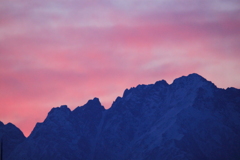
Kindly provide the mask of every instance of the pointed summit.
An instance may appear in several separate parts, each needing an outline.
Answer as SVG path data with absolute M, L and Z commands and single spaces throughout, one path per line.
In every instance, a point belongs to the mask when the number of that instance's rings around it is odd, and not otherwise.
M 48 113 L 51 114 L 56 114 L 57 112 L 57 114 L 61 113 L 64 114 L 64 113 L 68 114 L 72 111 L 66 106 L 68 105 L 60 105 L 62 106 L 58 107 L 51 109 L 52 110 Z
M 102 108 L 102 106 L 98 98 L 95 97 L 94 99 L 88 101 L 84 106 L 85 106 L 88 107 L 86 106 L 90 107 L 94 107 L 101 106 Z
M 205 78 L 200 75 L 196 73 L 191 73 L 193 74 L 190 74 L 186 77 L 193 79 L 206 80 Z
M 9 123 L 6 124 L 7 127 L 12 127 L 17 128 L 15 125 L 9 122 Z
M 177 87 L 192 87 L 196 88 L 207 85 L 207 86 L 211 86 L 215 88 L 217 87 L 211 82 L 206 80 L 206 79 L 199 75 L 195 73 L 192 73 L 187 76 L 183 76 L 174 80 L 172 84 L 172 86 Z
M 51 120 L 63 119 L 61 118 L 66 117 L 71 113 L 71 110 L 66 106 L 68 105 L 60 105 L 62 106 L 51 109 L 51 111 L 49 112 L 47 117 L 46 120 L 50 119 Z
M 193 74 L 189 74 L 188 76 L 183 76 L 175 79 L 173 83 L 175 82 L 182 81 L 206 81 L 206 79 L 201 76 L 200 75 L 196 73 L 191 73 Z
M 0 121 L 0 134 L 1 148 L 1 154 L 0 158 L 3 159 L 8 159 L 8 157 L 15 148 L 27 138 L 23 135 L 23 134 L 21 130 L 11 123 L 9 123 L 5 125 Z
M 80 107 L 80 106 L 73 110 L 73 113 L 79 113 L 84 111 L 85 113 L 85 111 L 98 112 L 104 111 L 105 109 L 101 104 L 98 98 L 95 97 L 94 99 L 90 100 L 84 105 Z
M 88 101 L 85 105 L 81 107 L 83 110 L 105 110 L 103 106 L 101 104 L 98 98 L 95 97 L 94 99 Z
M 162 85 L 163 86 L 168 86 L 169 85 L 165 80 L 161 80 L 154 83 L 156 84 L 154 85 L 158 86 Z

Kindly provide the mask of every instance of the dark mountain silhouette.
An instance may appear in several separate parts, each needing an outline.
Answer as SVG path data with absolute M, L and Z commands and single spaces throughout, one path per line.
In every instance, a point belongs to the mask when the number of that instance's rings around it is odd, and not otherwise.
M 21 131 L 20 129 L 19 129 L 14 125 L 10 123 L 9 123 L 5 125 L 0 121 L 0 148 L 0 160 L 4 160 L 7 159 L 7 158 L 16 147 L 18 145 L 23 142 L 26 138 L 25 137 Z
M 9 148 L 9 155 L 7 158 L 11 160 L 28 159 L 51 160 L 55 159 L 92 160 L 138 160 L 145 159 L 153 160 L 157 159 L 166 160 L 240 160 L 240 90 L 234 88 L 222 89 L 218 88 L 211 82 L 196 74 L 191 74 L 177 79 L 170 85 L 164 80 L 148 85 L 138 85 L 136 88 L 126 89 L 122 97 L 117 98 L 110 109 L 105 110 L 97 98 L 88 101 L 86 104 L 71 111 L 66 105 L 52 109 L 43 123 L 37 123 L 29 137 L 15 147 Z

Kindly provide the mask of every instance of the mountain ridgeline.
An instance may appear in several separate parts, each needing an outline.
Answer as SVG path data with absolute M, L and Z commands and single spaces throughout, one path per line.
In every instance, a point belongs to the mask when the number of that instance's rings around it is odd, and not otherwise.
M 196 74 L 191 74 L 177 79 L 170 85 L 164 80 L 148 85 L 138 85 L 137 87 L 125 90 L 123 96 L 116 99 L 109 110 L 105 110 L 97 98 L 88 101 L 85 105 L 78 107 L 72 111 L 65 105 L 52 109 L 43 123 L 37 123 L 34 129 L 28 138 L 25 138 L 18 129 L 12 129 L 17 133 L 11 138 L 3 138 L 3 153 L 6 152 L 5 159 L 12 160 L 89 160 L 198 160 L 240 160 L 240 90 L 235 88 L 219 89 L 211 82 Z M 10 130 L 3 129 L 4 124 L 0 124 L 1 137 L 13 134 L 6 134 Z

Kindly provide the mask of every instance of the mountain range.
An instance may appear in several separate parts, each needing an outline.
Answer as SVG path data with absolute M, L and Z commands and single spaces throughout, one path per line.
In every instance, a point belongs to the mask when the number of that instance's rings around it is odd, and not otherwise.
M 240 160 L 240 89 L 232 88 L 222 89 L 217 87 L 211 82 L 199 75 L 194 73 L 187 76 L 183 76 L 174 80 L 172 84 L 168 84 L 165 80 L 158 81 L 154 84 L 142 85 L 125 90 L 122 97 L 117 97 L 110 108 L 106 110 L 101 104 L 98 98 L 91 99 L 84 105 L 76 108 L 72 111 L 65 105 L 52 109 L 42 123 L 37 123 L 29 137 L 25 138 L 21 131 L 17 127 L 10 123 L 6 125 L 0 122 L 1 154 L 2 159 L 13 160 L 122 160 Z

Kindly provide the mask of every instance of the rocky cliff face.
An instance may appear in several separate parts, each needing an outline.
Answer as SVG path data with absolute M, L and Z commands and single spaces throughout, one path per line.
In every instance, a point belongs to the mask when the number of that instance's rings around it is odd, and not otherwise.
M 235 88 L 221 89 L 217 88 L 213 83 L 196 74 L 190 74 L 190 75 L 178 78 L 170 85 L 164 80 L 148 85 L 140 85 L 135 88 L 125 90 L 123 96 L 117 98 L 110 109 L 105 110 L 97 98 L 90 100 L 87 104 L 72 111 L 65 106 L 52 109 L 43 123 L 38 123 L 29 137 L 22 143 L 17 146 L 8 158 L 14 159 L 100 159 L 127 160 L 131 159 L 138 160 L 145 159 L 188 160 L 197 159 L 212 160 L 228 159 L 235 160 L 240 159 L 240 90 Z

